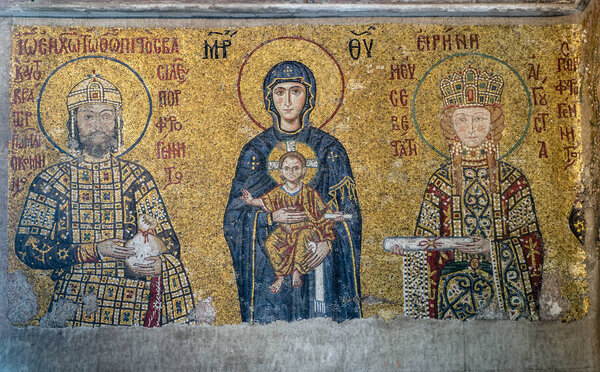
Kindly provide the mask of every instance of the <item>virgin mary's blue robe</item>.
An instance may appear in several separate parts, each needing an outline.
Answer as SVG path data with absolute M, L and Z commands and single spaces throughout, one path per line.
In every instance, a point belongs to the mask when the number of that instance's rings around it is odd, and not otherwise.
M 361 216 L 353 177 L 348 157 L 344 148 L 336 138 L 317 128 L 308 126 L 293 134 L 282 131 L 275 125 L 257 136 L 244 146 L 239 158 L 224 218 L 224 232 L 233 260 L 239 294 L 242 322 L 267 323 L 278 320 L 290 321 L 325 316 L 339 322 L 361 316 L 360 285 Z M 277 186 L 277 182 L 270 177 L 268 167 L 269 154 L 278 143 L 283 141 L 294 141 L 304 143 L 312 148 L 318 160 L 318 168 L 314 177 L 309 183 L 334 210 L 352 214 L 351 220 L 335 223 L 336 238 L 332 242 L 332 249 L 323 262 L 324 304 L 315 300 L 315 269 L 303 276 L 302 286 L 295 288 L 291 285 L 291 276 L 286 276 L 280 293 L 272 293 L 269 287 L 276 278 L 266 253 L 265 242 L 268 235 L 276 226 L 269 214 L 256 207 L 246 205 L 240 198 L 242 189 L 247 189 L 254 197 L 259 197 Z

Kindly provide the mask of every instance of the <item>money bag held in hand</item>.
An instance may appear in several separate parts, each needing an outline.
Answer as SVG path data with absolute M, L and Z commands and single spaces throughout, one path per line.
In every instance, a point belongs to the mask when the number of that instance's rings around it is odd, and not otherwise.
M 146 260 L 146 257 L 157 256 L 163 253 L 166 249 L 163 242 L 155 235 L 155 228 L 157 227 L 158 223 L 154 216 L 147 214 L 141 214 L 138 218 L 137 222 L 138 232 L 132 239 L 126 242 L 125 246 L 134 248 L 135 255 L 126 259 L 130 266 L 146 264 L 151 262 Z

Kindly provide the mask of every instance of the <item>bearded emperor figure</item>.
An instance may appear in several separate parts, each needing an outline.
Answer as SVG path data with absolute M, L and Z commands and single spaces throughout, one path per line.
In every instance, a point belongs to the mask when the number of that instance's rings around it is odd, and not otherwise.
M 28 192 L 16 235 L 15 250 L 18 258 L 33 269 L 53 270 L 52 276 L 55 286 L 49 312 L 61 301 L 70 301 L 76 305 L 76 312 L 66 322 L 73 326 L 138 325 L 152 327 L 174 322 L 185 322 L 194 305 L 192 292 L 187 275 L 179 259 L 180 243 L 174 231 L 157 186 L 150 173 L 140 166 L 116 156 L 122 145 L 122 97 L 116 86 L 99 75 L 91 75 L 74 86 L 67 97 L 69 146 L 75 156 L 73 160 L 52 166 L 42 171 L 33 181 Z M 127 247 L 125 243 L 138 233 L 137 220 L 140 215 L 152 215 L 157 221 L 157 225 L 152 231 L 143 233 L 155 235 L 165 245 L 164 253 L 158 256 L 150 257 L 143 264 L 131 265 L 125 260 L 134 255 L 133 248 Z

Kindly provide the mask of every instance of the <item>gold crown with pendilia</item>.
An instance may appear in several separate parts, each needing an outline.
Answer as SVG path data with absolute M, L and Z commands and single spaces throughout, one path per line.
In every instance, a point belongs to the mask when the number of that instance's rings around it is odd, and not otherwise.
M 502 76 L 490 72 L 477 70 L 469 65 L 468 68 L 459 71 L 442 79 L 440 83 L 440 87 L 444 103 L 444 107 L 455 106 L 461 107 L 478 106 L 482 106 L 488 104 L 500 104 L 504 81 Z
M 106 104 L 110 104 L 121 107 L 122 103 L 121 93 L 115 85 L 109 81 L 103 78 L 98 74 L 93 73 L 92 75 L 78 83 L 69 93 L 67 97 L 67 104 L 68 110 L 72 110 L 83 105 L 93 103 L 97 104 L 101 103 Z

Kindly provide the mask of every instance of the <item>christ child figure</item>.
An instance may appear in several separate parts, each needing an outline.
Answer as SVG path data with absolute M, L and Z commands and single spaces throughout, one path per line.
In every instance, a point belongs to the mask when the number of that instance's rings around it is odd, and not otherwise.
M 339 212 L 332 213 L 329 207 L 314 188 L 302 182 L 306 174 L 306 159 L 302 154 L 296 151 L 284 153 L 279 160 L 279 172 L 284 182 L 258 198 L 254 198 L 247 190 L 243 189 L 241 199 L 247 204 L 261 208 L 266 212 L 272 214 L 273 220 L 279 224 L 267 238 L 265 245 L 270 262 L 274 270 L 276 278 L 270 287 L 272 293 L 278 293 L 281 289 L 285 276 L 292 275 L 292 286 L 299 287 L 302 283 L 302 276 L 315 268 L 312 264 L 317 245 L 326 244 L 331 251 L 330 241 L 335 240 L 334 221 L 343 221 L 346 216 Z M 280 210 L 285 210 L 291 217 L 278 222 L 273 213 Z

